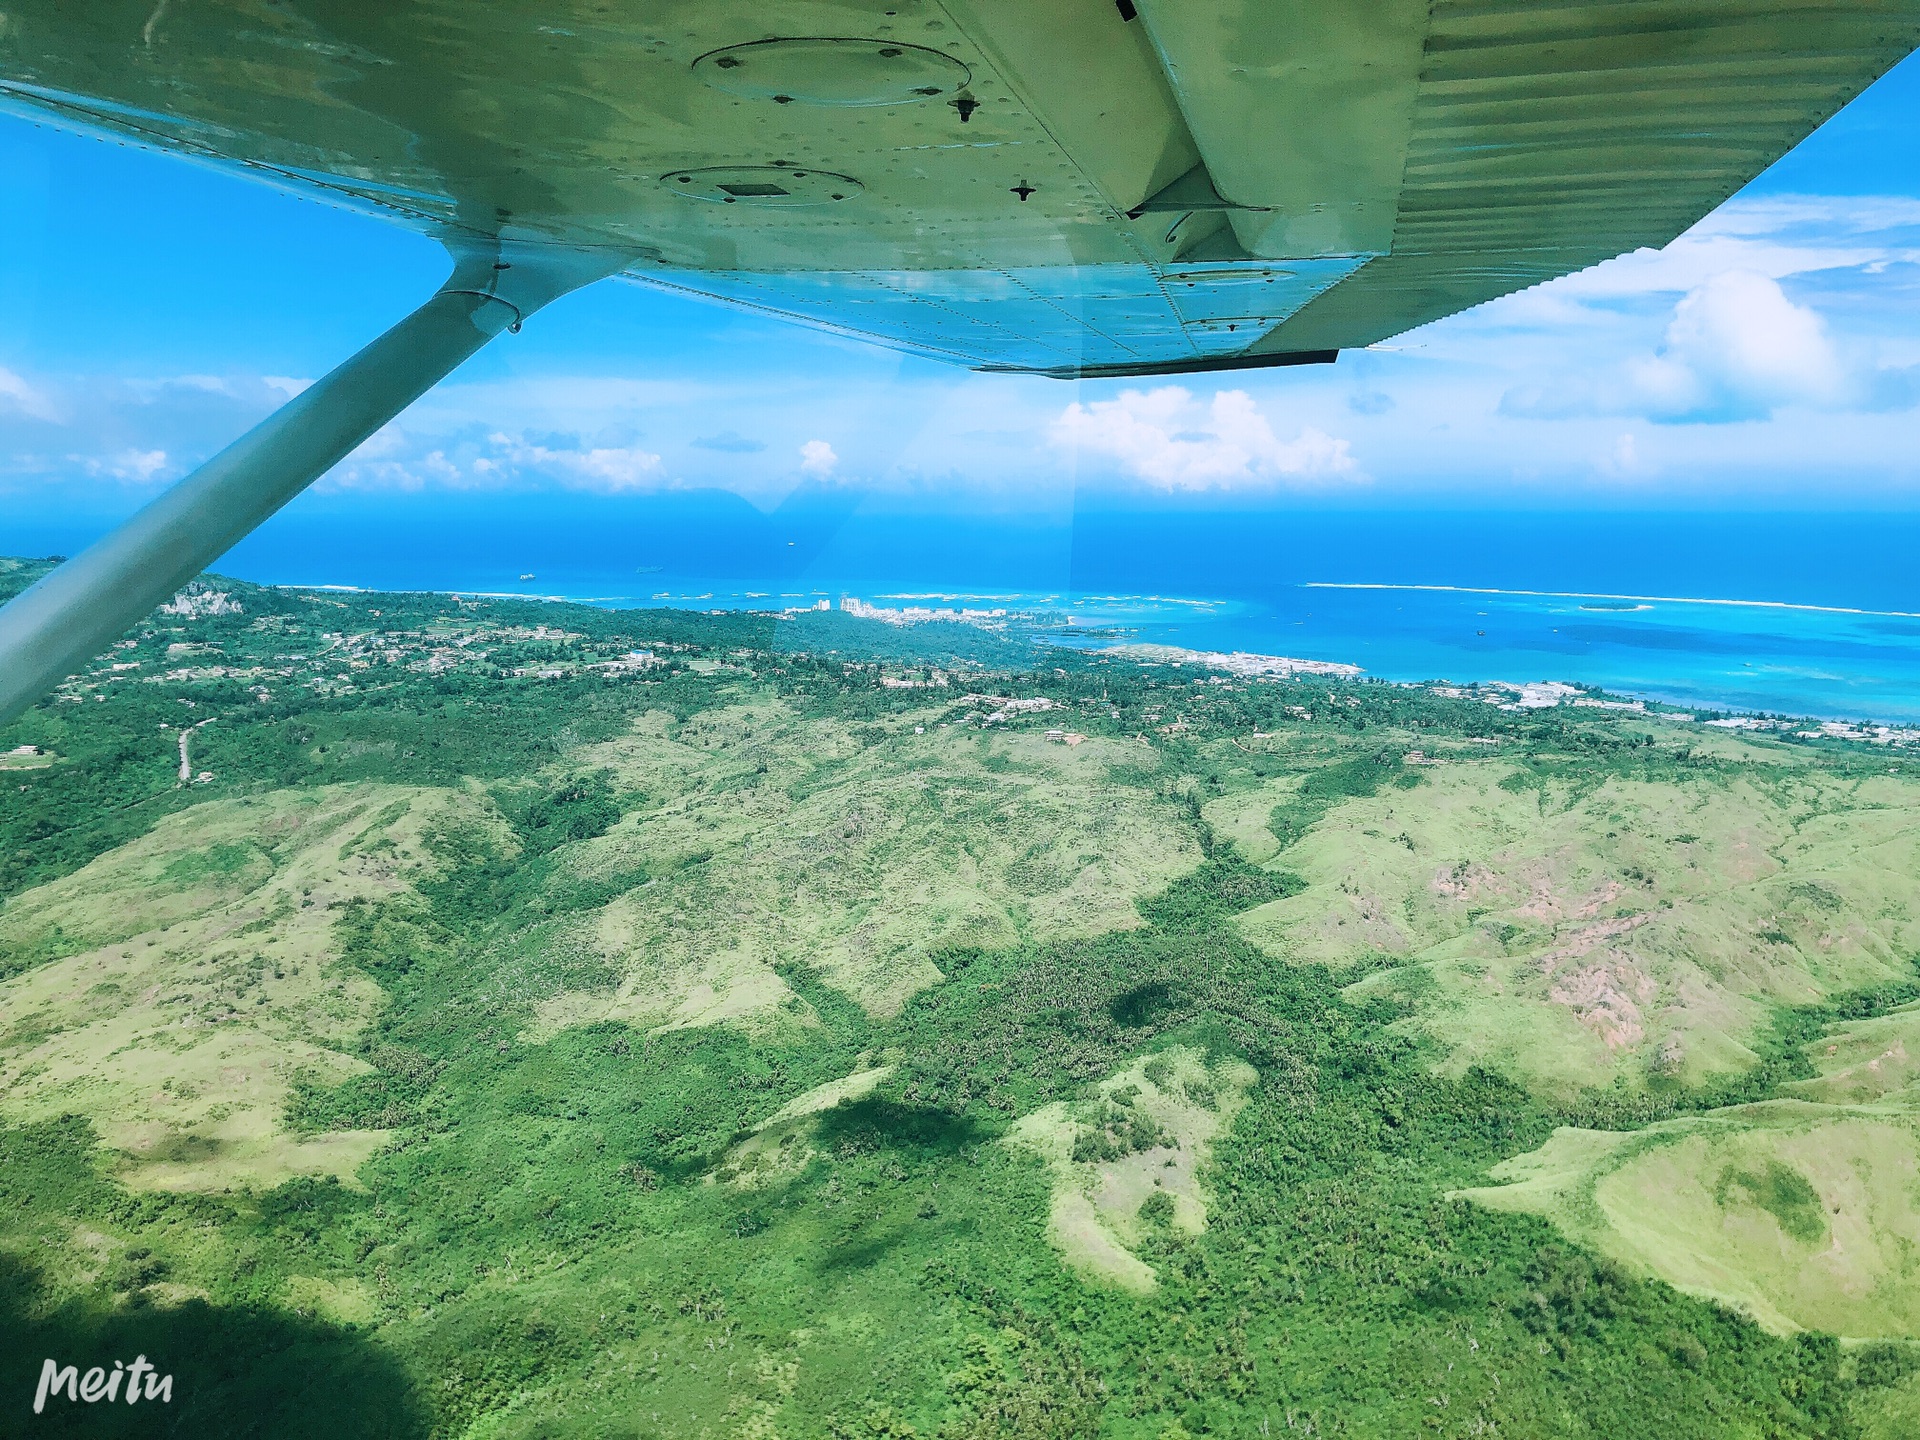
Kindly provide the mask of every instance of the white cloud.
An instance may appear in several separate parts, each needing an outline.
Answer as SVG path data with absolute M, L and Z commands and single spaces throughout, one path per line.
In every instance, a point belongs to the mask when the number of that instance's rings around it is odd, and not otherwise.
M 231 377 L 191 373 L 168 376 L 158 382 L 147 382 L 161 389 L 171 388 L 192 390 L 236 398 L 240 392 L 240 385 Z
M 1846 284 L 1883 273 L 1889 265 L 1920 260 L 1920 200 L 1886 196 L 1832 197 L 1801 195 L 1736 200 L 1713 212 L 1660 250 L 1644 248 L 1490 303 L 1470 321 L 1440 322 L 1453 331 L 1522 327 L 1565 338 L 1572 327 L 1610 326 L 1635 306 L 1690 292 L 1731 271 L 1751 272 L 1778 280 L 1817 276 L 1819 285 Z
M 1887 251 L 1879 246 L 1796 243 L 1774 237 L 1695 231 L 1682 236 L 1660 251 L 1641 249 L 1555 282 L 1550 288 L 1562 299 L 1595 300 L 1690 291 L 1727 272 L 1747 272 L 1777 280 L 1822 271 L 1861 267 L 1883 261 Z
M 1631 432 L 1623 432 L 1617 436 L 1608 452 L 1599 459 L 1596 467 L 1604 475 L 1622 479 L 1638 478 L 1651 473 L 1653 467 L 1642 457 L 1636 436 Z
M 830 444 L 824 440 L 815 439 L 806 441 L 800 448 L 802 472 L 823 477 L 832 474 L 838 463 L 838 457 Z
M 0 408 L 37 420 L 52 421 L 58 419 L 58 412 L 50 399 L 12 370 L 0 366 Z
M 1499 303 L 1513 309 L 1558 303 L 1624 300 L 1689 292 L 1730 271 L 1747 271 L 1779 280 L 1829 271 L 1873 272 L 1896 260 L 1914 258 L 1914 228 L 1920 227 L 1920 203 L 1883 197 L 1835 198 L 1828 196 L 1777 196 L 1768 200 L 1737 200 L 1721 207 L 1660 250 L 1634 250 Z
M 443 449 L 430 447 L 397 423 L 388 423 L 353 452 L 349 459 L 320 482 L 324 490 L 393 490 L 416 493 L 431 483 L 448 488 L 468 488 L 476 483 L 466 470 L 448 458 Z
M 1748 270 L 1719 274 L 1690 292 L 1677 306 L 1659 355 L 1630 372 L 1656 409 L 1673 416 L 1755 417 L 1770 414 L 1776 406 L 1798 402 L 1828 407 L 1843 402 L 1848 386 L 1845 368 L 1818 314 L 1792 302 L 1774 279 Z
M 431 486 L 449 490 L 537 488 L 544 484 L 611 495 L 659 489 L 666 483 L 660 455 L 636 447 L 586 444 L 569 435 L 529 436 L 523 432 L 494 431 L 451 435 L 420 434 L 392 422 L 363 443 L 324 483 L 328 489 L 394 490 L 415 491 Z
M 1308 426 L 1293 440 L 1280 440 L 1249 394 L 1242 390 L 1220 391 L 1204 406 L 1184 387 L 1167 386 L 1147 392 L 1125 390 L 1115 400 L 1070 404 L 1055 421 L 1050 434 L 1055 443 L 1115 460 L 1132 475 L 1169 490 L 1200 490 L 1288 480 L 1310 481 L 1359 475 L 1347 441 Z
M 514 470 L 544 475 L 570 487 L 612 494 L 654 488 L 658 483 L 662 468 L 661 456 L 635 447 L 606 446 L 574 449 L 558 448 L 496 433 L 488 437 L 496 452 L 485 460 Z
M 1920 227 L 1920 196 L 1783 194 L 1737 198 L 1703 219 L 1689 231 L 1689 235 L 1722 234 L 1746 236 L 1823 238 L 1830 240 L 1872 238 L 1874 243 L 1909 244 Z
M 1714 275 L 1688 292 L 1675 306 L 1658 349 L 1595 375 L 1578 375 L 1509 389 L 1501 402 L 1501 412 L 1540 420 L 1586 414 L 1638 414 L 1662 422 L 1719 422 L 1764 419 L 1786 405 L 1836 410 L 1886 399 L 1900 387 L 1886 383 L 1898 377 L 1848 362 L 1817 312 L 1788 298 L 1774 277 L 1738 269 Z
M 137 484 L 147 484 L 162 476 L 169 467 L 169 456 L 165 450 L 157 449 L 146 450 L 129 448 L 106 457 L 77 455 L 68 457 L 87 474 Z

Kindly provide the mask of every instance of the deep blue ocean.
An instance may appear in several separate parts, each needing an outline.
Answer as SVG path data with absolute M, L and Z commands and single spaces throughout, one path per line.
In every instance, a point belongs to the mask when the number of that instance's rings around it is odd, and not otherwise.
M 1088 508 L 979 516 L 879 504 L 872 498 L 822 488 L 764 512 L 729 494 L 695 492 L 610 501 L 563 498 L 309 497 L 228 555 L 220 570 L 259 582 L 529 594 L 625 605 L 776 608 L 853 595 L 876 605 L 970 603 L 1060 612 L 1119 639 L 1350 662 L 1390 680 L 1570 680 L 1685 704 L 1823 717 L 1920 722 L 1920 515 L 1905 513 L 1474 512 L 1371 509 Z M 0 549 L 28 554 L 76 549 L 101 525 L 75 521 L 0 529 Z

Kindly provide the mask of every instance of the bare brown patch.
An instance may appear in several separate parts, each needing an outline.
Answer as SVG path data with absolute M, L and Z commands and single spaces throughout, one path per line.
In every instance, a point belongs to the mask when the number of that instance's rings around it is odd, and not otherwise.
M 1549 992 L 1550 1000 L 1569 1007 L 1582 1024 L 1593 1030 L 1610 1050 L 1636 1045 L 1646 1037 L 1642 1008 L 1658 994 L 1658 983 L 1625 957 L 1615 957 L 1608 963 L 1594 964 L 1560 978 Z
M 1582 958 L 1605 942 L 1632 931 L 1647 923 L 1652 917 L 1650 913 L 1644 912 L 1597 922 L 1584 926 L 1561 944 L 1539 955 L 1533 963 L 1544 974 L 1552 974 L 1564 961 Z

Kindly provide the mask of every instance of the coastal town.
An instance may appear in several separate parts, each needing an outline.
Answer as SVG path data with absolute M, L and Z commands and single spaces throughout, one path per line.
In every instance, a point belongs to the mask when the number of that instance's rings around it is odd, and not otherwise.
M 593 676 L 613 681 L 655 678 L 681 667 L 709 670 L 727 667 L 730 660 L 664 639 L 613 639 L 502 609 L 498 598 L 455 595 L 410 598 L 404 615 L 347 594 L 293 589 L 257 592 L 284 598 L 267 612 L 249 616 L 245 591 L 196 581 L 155 613 L 154 622 L 60 686 L 55 702 L 78 705 L 131 685 L 175 687 L 182 707 L 193 710 L 198 688 L 236 684 L 262 705 L 291 690 L 338 698 L 398 684 L 412 676 L 554 681 Z M 1328 660 L 1122 641 L 1077 653 L 1131 665 L 1167 684 L 1213 686 L 1320 680 L 1341 684 L 1414 684 L 1439 698 L 1475 701 L 1514 715 L 1566 706 L 1730 732 L 1898 748 L 1920 746 L 1920 728 L 1850 719 L 1744 714 L 1611 695 L 1565 681 L 1369 682 L 1358 665 Z M 952 726 L 999 726 L 1041 714 L 1057 703 L 1044 697 L 989 693 L 977 687 L 988 673 L 977 661 L 955 661 L 942 666 L 863 664 L 881 688 L 945 693 Z M 881 607 L 843 596 L 835 618 L 900 628 L 959 625 L 1003 634 L 1034 617 L 996 607 Z M 756 616 L 775 625 L 828 616 L 821 606 Z M 1150 717 L 1166 735 L 1183 734 L 1190 722 L 1177 714 Z M 1032 625 L 1033 661 L 1055 637 L 1047 625 Z M 1327 707 L 1353 707 L 1358 694 L 1328 691 Z M 226 636 L 239 624 L 240 638 L 208 639 L 206 621 L 220 621 Z M 25 753 L 4 757 L 8 769 L 47 763 Z M 1063 730 L 1048 737 L 1076 745 L 1079 733 Z M 1311 719 L 1307 706 L 1291 705 L 1293 719 Z M 182 755 L 183 783 L 199 782 Z M 640 610 L 635 617 L 673 613 Z

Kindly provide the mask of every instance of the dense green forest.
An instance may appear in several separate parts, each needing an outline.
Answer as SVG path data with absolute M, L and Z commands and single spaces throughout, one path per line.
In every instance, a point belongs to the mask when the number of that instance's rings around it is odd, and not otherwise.
M 1045 634 L 806 615 L 700 615 L 465 597 L 284 591 L 206 580 L 0 736 L 0 1219 L 0 1434 L 523 1437 L 1185 1437 L 1190 1436 L 1871 1437 L 1920 1431 L 1919 1131 L 1905 1055 L 1916 1007 L 1920 775 L 1901 750 L 1779 731 L 1740 737 L 1649 710 L 1500 707 L 1505 696 L 1317 677 L 1258 678 L 1044 644 Z M 168 1403 L 32 1402 L 44 1359 L 103 1367 L 139 1354 L 174 1379 Z

